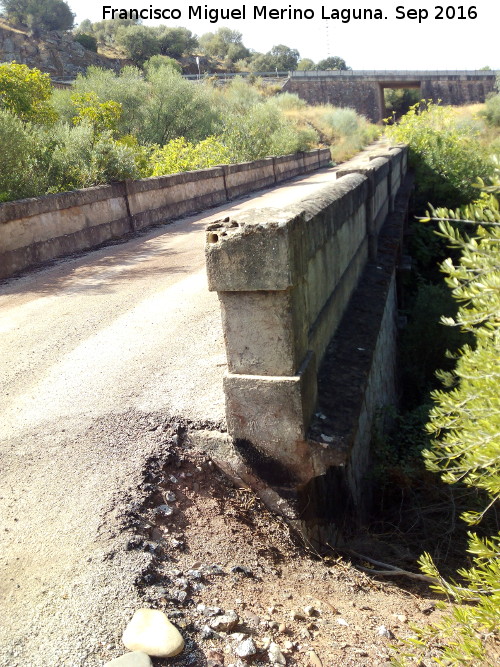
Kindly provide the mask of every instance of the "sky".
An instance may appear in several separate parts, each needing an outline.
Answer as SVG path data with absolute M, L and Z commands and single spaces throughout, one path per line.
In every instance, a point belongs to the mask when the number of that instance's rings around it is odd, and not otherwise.
M 181 18 L 166 20 L 143 20 L 146 25 L 182 26 L 188 28 L 196 35 L 226 27 L 242 32 L 244 45 L 258 52 L 268 52 L 274 45 L 283 44 L 299 50 L 301 57 L 311 58 L 315 62 L 330 56 L 341 56 L 352 69 L 411 70 L 467 70 L 480 69 L 486 66 L 500 70 L 499 28 L 500 24 L 500 0 L 455 0 L 436 0 L 432 1 L 412 0 L 403 5 L 404 0 L 359 0 L 324 2 L 313 0 L 271 0 L 269 4 L 256 0 L 231 2 L 207 0 L 200 4 L 186 0 L 131 0 L 104 0 L 100 2 L 85 0 L 68 0 L 77 22 L 87 18 L 93 21 L 103 20 L 103 8 L 178 10 Z M 189 17 L 189 7 L 211 10 L 214 17 L 216 10 L 245 10 L 245 20 L 236 18 L 212 22 Z M 271 10 L 291 9 L 314 14 L 313 18 L 293 18 L 286 13 L 279 19 L 254 17 L 255 7 Z M 354 19 L 354 13 L 371 10 L 373 18 Z M 344 18 L 349 21 L 340 18 L 328 18 L 336 10 L 344 10 Z M 383 17 L 377 20 L 377 11 Z

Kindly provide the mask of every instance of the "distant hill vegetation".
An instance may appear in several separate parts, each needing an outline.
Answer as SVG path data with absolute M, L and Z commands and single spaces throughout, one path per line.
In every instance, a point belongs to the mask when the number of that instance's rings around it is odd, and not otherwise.
M 64 0 L 0 0 L 0 6 L 3 10 L 3 17 L 0 21 L 0 61 L 7 62 L 15 60 L 57 76 L 69 77 L 85 72 L 88 66 L 95 65 L 116 70 L 130 63 L 140 67 L 153 56 L 162 56 L 177 60 L 183 73 L 248 72 L 266 72 L 321 69 L 348 69 L 344 60 L 336 56 L 315 63 L 309 58 L 301 58 L 298 49 L 282 44 L 275 45 L 266 53 L 256 52 L 243 44 L 241 33 L 224 27 L 198 37 L 185 27 L 147 26 L 132 18 L 107 20 L 92 23 L 88 18 L 75 28 L 73 12 Z
M 74 77 L 79 73 L 84 73 L 90 65 L 119 71 L 128 61 L 122 57 L 108 57 L 89 50 L 77 41 L 71 32 L 49 31 L 40 36 L 36 37 L 30 33 L 27 27 L 15 26 L 6 20 L 0 18 L 0 62 L 16 62 L 26 64 L 31 67 L 35 67 L 55 77 Z

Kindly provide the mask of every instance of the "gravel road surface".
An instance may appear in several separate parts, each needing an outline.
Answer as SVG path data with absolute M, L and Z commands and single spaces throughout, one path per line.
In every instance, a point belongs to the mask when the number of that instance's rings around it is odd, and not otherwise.
M 102 666 L 105 651 L 119 646 L 122 627 L 141 603 L 133 581 L 148 565 L 148 554 L 126 549 L 128 537 L 123 528 L 124 516 L 140 499 L 144 467 L 149 457 L 161 457 L 165 444 L 159 424 L 181 418 L 215 425 L 224 421 L 223 377 L 225 358 L 217 295 L 207 291 L 204 263 L 204 228 L 213 220 L 252 208 L 279 207 L 302 198 L 336 179 L 334 171 L 325 170 L 275 189 L 150 231 L 128 241 L 58 262 L 0 285 L 0 428 L 1 432 L 0 507 L 1 522 L 0 567 L 0 663 L 1 667 Z

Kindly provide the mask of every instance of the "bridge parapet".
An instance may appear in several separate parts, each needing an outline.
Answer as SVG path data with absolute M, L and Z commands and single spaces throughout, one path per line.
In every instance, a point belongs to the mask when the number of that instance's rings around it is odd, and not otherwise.
M 373 80 L 408 80 L 433 79 L 444 77 L 461 78 L 466 78 L 495 79 L 500 73 L 499 71 L 489 70 L 310 70 L 308 71 L 294 71 L 289 73 L 289 77 L 294 79 L 321 78 L 333 78 L 342 79 L 363 78 Z
M 365 152 L 342 167 L 334 184 L 321 190 L 313 197 L 281 210 L 273 209 L 258 210 L 210 225 L 207 231 L 206 255 L 209 289 L 219 292 L 228 366 L 224 382 L 228 430 L 239 456 L 253 476 L 261 479 L 281 497 L 291 502 L 315 479 L 326 474 L 328 470 L 345 466 L 350 478 L 350 493 L 353 505 L 360 505 L 360 479 L 366 471 L 371 425 L 376 408 L 395 393 L 393 373 L 387 383 L 388 389 L 372 392 L 361 386 L 359 392 L 365 412 L 357 411 L 364 427 L 357 424 L 348 438 L 333 433 L 325 439 L 310 433 L 318 403 L 318 376 L 327 349 L 367 268 L 380 258 L 376 240 L 394 205 L 395 193 L 406 173 L 407 147 L 378 148 Z M 379 322 L 366 322 L 365 327 L 373 326 L 377 340 L 384 320 L 384 340 L 391 343 L 379 345 L 378 360 L 375 353 L 366 374 L 367 379 L 380 372 L 381 353 L 385 363 L 395 355 L 395 257 L 399 251 L 397 242 L 392 248 L 386 288 L 382 301 Z

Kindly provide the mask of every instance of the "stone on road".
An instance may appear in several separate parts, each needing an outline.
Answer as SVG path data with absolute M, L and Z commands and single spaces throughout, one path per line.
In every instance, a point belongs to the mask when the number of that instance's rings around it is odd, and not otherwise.
M 184 641 L 181 634 L 162 611 L 153 609 L 140 609 L 137 610 L 123 633 L 123 643 L 130 650 L 143 652 L 150 656 L 167 658 L 176 656 L 184 650 Z
M 114 659 L 105 664 L 104 667 L 152 667 L 153 663 L 147 654 L 139 651 L 134 651 Z

